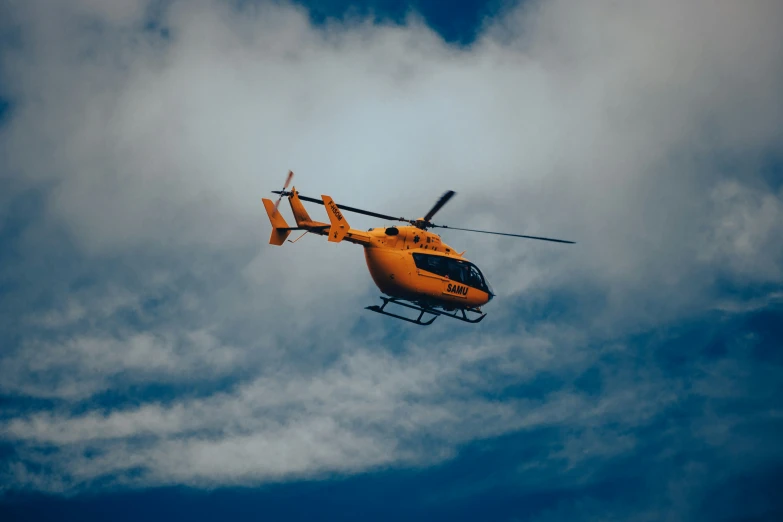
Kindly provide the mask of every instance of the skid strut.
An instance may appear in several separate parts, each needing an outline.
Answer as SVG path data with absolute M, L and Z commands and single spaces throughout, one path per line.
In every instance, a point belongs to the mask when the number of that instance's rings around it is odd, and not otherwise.
M 436 311 L 432 311 L 400 300 L 396 298 L 390 298 L 380 297 L 384 304 L 380 306 L 376 305 L 365 307 L 368 310 L 416 324 L 425 326 L 432 324 L 440 313 Z M 402 306 L 416 310 L 420 312 L 418 318 L 413 319 L 386 311 L 384 309 L 390 302 Z M 434 316 L 426 322 L 421 320 L 425 313 L 429 313 Z
M 468 309 L 467 310 L 472 312 L 482 314 L 474 319 L 468 318 L 465 309 L 459 309 L 461 316 L 456 312 L 450 313 L 432 308 L 417 305 L 399 298 L 393 298 L 379 297 L 383 302 L 382 306 L 375 305 L 364 307 L 368 310 L 385 315 L 423 326 L 430 325 L 441 315 L 469 323 L 478 323 L 487 315 L 478 310 Z M 408 308 L 421 312 L 417 318 L 413 319 L 384 310 L 389 303 L 393 303 Z M 434 316 L 426 321 L 422 321 L 424 314 L 430 314 Z

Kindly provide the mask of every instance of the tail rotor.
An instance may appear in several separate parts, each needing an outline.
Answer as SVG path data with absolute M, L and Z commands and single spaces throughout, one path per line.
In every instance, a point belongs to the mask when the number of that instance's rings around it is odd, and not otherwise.
M 294 175 L 294 174 L 290 169 L 289 171 L 279 197 L 275 204 L 275 210 L 277 210 L 286 190 L 290 184 L 291 181 Z

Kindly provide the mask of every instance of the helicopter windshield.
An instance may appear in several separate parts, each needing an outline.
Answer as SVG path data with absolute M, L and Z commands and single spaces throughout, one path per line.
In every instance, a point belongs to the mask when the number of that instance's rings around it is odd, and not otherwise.
M 443 256 L 439 256 L 420 253 L 413 253 L 414 261 L 418 269 L 446 277 L 452 280 L 494 295 L 494 292 L 476 265 L 466 261 Z

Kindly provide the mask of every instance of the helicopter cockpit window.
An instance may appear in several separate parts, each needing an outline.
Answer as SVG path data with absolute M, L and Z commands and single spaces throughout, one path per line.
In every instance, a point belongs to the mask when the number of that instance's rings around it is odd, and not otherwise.
M 473 286 L 479 288 L 483 288 L 484 284 L 483 278 L 478 270 L 474 265 L 470 265 L 469 270 L 469 283 L 468 281 L 469 286 Z
M 489 292 L 488 287 L 481 273 L 476 266 L 468 262 L 443 256 L 437 256 L 419 253 L 414 253 L 413 256 L 417 268 L 429 272 L 445 277 L 457 282 L 485 291 Z

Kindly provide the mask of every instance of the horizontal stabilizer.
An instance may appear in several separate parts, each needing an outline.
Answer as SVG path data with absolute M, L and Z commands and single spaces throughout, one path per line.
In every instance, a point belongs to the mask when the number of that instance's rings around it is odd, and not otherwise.
M 300 230 L 313 231 L 324 230 L 331 227 L 329 225 L 323 225 L 319 226 L 308 226 L 298 227 L 278 228 L 275 230 L 284 231 L 296 231 Z

